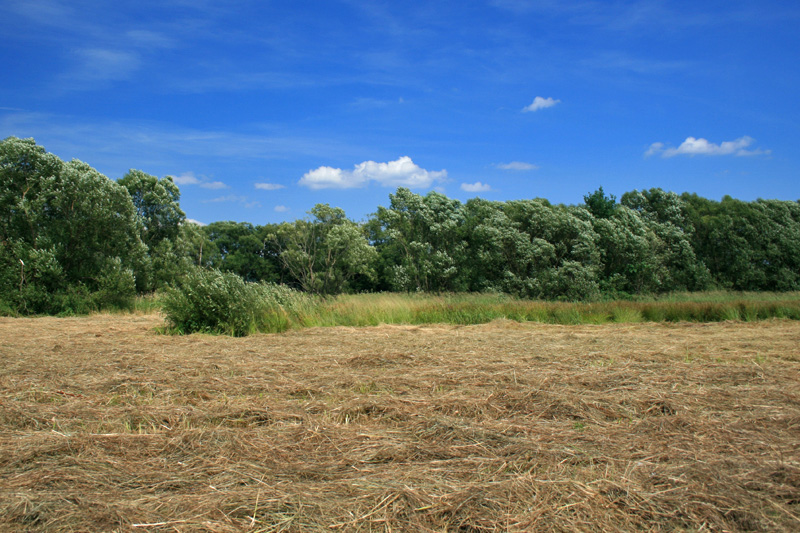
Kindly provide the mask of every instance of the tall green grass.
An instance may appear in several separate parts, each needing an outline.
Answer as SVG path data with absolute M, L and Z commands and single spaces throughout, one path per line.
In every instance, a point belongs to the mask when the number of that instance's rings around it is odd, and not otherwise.
M 360 327 L 387 324 L 427 324 L 440 323 L 466 325 L 486 323 L 497 319 L 554 324 L 594 324 L 650 322 L 716 322 L 729 320 L 750 321 L 777 318 L 800 320 L 800 293 L 683 293 L 635 301 L 612 301 L 587 303 L 544 302 L 518 299 L 502 294 L 460 294 L 382 293 L 338 296 L 334 298 L 316 298 L 276 285 L 246 283 L 227 274 L 199 272 L 181 286 L 164 296 L 164 310 L 172 331 L 183 333 L 198 331 L 243 335 L 256 332 L 280 332 L 290 328 L 344 326 Z
M 365 326 L 384 324 L 413 324 L 442 323 L 468 325 L 484 323 L 499 319 L 508 319 L 522 322 L 529 321 L 553 324 L 588 324 L 654 322 L 716 322 L 730 320 L 750 321 L 777 318 L 800 320 L 800 293 L 768 294 L 748 293 L 696 293 L 694 300 L 688 292 L 664 300 L 579 303 L 549 302 L 522 300 L 499 294 L 461 294 L 445 295 L 389 293 L 385 294 L 343 295 L 331 300 L 322 301 L 315 313 L 319 320 L 307 320 L 306 325 L 330 326 L 334 325 Z

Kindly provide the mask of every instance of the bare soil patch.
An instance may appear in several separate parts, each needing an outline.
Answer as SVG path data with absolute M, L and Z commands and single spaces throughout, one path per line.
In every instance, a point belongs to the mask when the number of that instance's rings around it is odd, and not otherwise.
M 800 530 L 800 322 L 559 326 L 500 321 L 480 326 L 322 328 L 237 338 L 196 335 L 180 337 L 158 335 L 159 316 L 100 315 L 84 318 L 0 319 L 0 529 L 13 531 L 461 531 Z

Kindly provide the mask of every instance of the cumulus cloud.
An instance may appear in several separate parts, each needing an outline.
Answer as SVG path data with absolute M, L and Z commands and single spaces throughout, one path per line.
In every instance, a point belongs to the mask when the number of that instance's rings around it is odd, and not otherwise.
M 178 176 L 173 176 L 172 178 L 175 184 L 183 186 L 186 185 L 195 185 L 202 188 L 215 190 L 216 189 L 224 189 L 228 187 L 226 184 L 220 181 L 210 181 L 204 177 L 199 178 L 192 172 L 186 172 Z
M 538 166 L 530 163 L 518 161 L 513 161 L 508 163 L 496 164 L 497 168 L 505 170 L 515 170 L 519 171 L 530 170 L 535 170 L 539 168 Z
M 770 154 L 770 150 L 754 149 L 748 149 L 756 140 L 748 136 L 744 136 L 732 141 L 726 141 L 719 144 L 712 143 L 703 138 L 688 137 L 683 143 L 676 148 L 668 148 L 664 143 L 658 142 L 652 143 L 645 153 L 645 157 L 656 155 L 666 158 L 682 155 L 692 156 L 703 155 L 717 156 L 722 155 L 749 156 Z
M 556 105 L 562 101 L 551 98 L 553 97 L 544 98 L 540 96 L 536 96 L 531 104 L 523 108 L 522 112 L 533 112 L 537 111 L 541 109 L 552 107 Z
M 202 227 L 208 225 L 204 223 L 191 218 L 187 218 L 185 219 L 186 223 L 193 224 Z
M 341 189 L 362 187 L 374 182 L 386 187 L 426 188 L 431 186 L 434 182 L 446 178 L 447 174 L 446 170 L 436 171 L 429 171 L 418 166 L 406 155 L 396 160 L 384 163 L 380 163 L 373 161 L 366 161 L 355 165 L 353 171 L 348 171 L 337 168 L 322 166 L 308 172 L 300 179 L 299 184 L 314 189 L 337 188 Z
M 278 213 L 285 213 L 291 210 L 286 206 L 282 205 L 278 205 L 274 207 L 274 211 Z
M 472 184 L 466 183 L 462 183 L 460 187 L 462 191 L 471 192 L 483 192 L 490 191 L 491 187 L 487 184 L 482 183 L 479 181 Z
M 285 188 L 285 186 L 280 184 L 270 183 L 256 183 L 255 186 L 256 189 L 271 191 Z

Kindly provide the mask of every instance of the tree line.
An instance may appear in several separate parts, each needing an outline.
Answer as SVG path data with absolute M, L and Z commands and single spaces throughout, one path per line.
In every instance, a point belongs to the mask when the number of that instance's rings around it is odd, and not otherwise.
M 351 221 L 342 209 L 318 203 L 303 220 L 257 226 L 246 222 L 215 222 L 203 227 L 188 222 L 180 206 L 180 191 L 170 177 L 158 178 L 134 169 L 115 182 L 77 159 L 66 163 L 31 140 L 11 137 L 0 142 L 0 307 L 12 313 L 64 313 L 124 305 L 137 295 L 179 284 L 193 269 L 214 269 L 239 275 L 245 280 L 284 284 L 314 294 L 331 295 L 347 292 L 392 291 L 458 292 L 495 291 L 526 298 L 557 300 L 589 300 L 678 291 L 718 289 L 757 291 L 800 291 L 800 202 L 759 199 L 749 203 L 726 196 L 720 201 L 655 189 L 626 192 L 619 200 L 600 189 L 586 195 L 581 205 L 555 205 L 544 199 L 493 201 L 475 198 L 463 203 L 436 192 L 421 195 L 400 187 L 364 222 Z

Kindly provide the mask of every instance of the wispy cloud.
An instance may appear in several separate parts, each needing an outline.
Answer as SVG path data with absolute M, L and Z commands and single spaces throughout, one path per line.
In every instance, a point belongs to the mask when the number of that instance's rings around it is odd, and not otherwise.
M 286 206 L 282 205 L 278 205 L 274 207 L 274 211 L 278 213 L 285 213 L 291 211 L 289 210 L 291 209 Z
M 220 189 L 229 188 L 226 184 L 220 181 L 210 181 L 205 177 L 196 177 L 193 172 L 186 172 L 177 176 L 173 176 L 173 181 L 179 185 L 195 185 L 207 189 Z
M 436 171 L 428 171 L 415 164 L 409 156 L 403 156 L 396 160 L 384 163 L 368 161 L 357 164 L 352 171 L 347 171 L 337 168 L 322 166 L 308 172 L 299 181 L 300 185 L 314 189 L 337 188 L 341 189 L 363 187 L 371 182 L 375 182 L 386 187 L 395 187 L 424 188 L 430 187 L 434 182 L 446 178 L 447 174 L 446 170 Z
M 496 167 L 503 170 L 525 171 L 528 170 L 535 170 L 539 168 L 538 166 L 530 163 L 518 161 L 511 161 L 513 162 L 497 164 Z
M 144 48 L 153 49 L 171 48 L 177 45 L 177 41 L 176 40 L 162 33 L 149 30 L 130 30 L 125 33 L 127 38 L 131 43 Z
M 73 11 L 62 3 L 54 0 L 23 0 L 21 1 L 12 1 L 9 5 L 10 10 L 41 24 L 53 26 L 60 26 L 70 19 Z
M 140 67 L 142 63 L 140 56 L 136 52 L 102 48 L 90 48 L 88 49 L 81 49 L 74 52 L 74 57 L 76 61 L 76 67 L 64 77 L 68 80 L 77 83 L 87 83 L 101 81 L 115 81 L 127 79 L 133 75 Z
M 255 183 L 255 188 L 261 190 L 273 191 L 285 188 L 285 186 L 280 184 L 270 183 Z
M 242 205 L 248 209 L 262 206 L 259 201 L 251 201 L 247 196 L 237 195 L 232 194 L 211 199 L 207 200 L 203 200 L 202 203 L 238 203 Z
M 487 184 L 483 183 L 479 181 L 472 184 L 466 183 L 462 183 L 460 187 L 463 191 L 475 193 L 473 192 L 486 192 L 491 190 L 491 187 Z
M 259 161 L 298 156 L 331 157 L 358 153 L 361 149 L 327 136 L 293 136 L 290 131 L 284 136 L 269 135 L 258 131 L 208 130 L 180 127 L 173 124 L 144 121 L 88 121 L 79 116 L 9 111 L 0 114 L 0 138 L 10 135 L 35 138 L 49 150 L 67 159 L 75 157 L 91 162 L 109 176 L 121 176 L 134 164 L 138 167 L 146 168 L 179 166 L 177 170 L 164 169 L 164 173 L 173 173 L 190 165 L 203 165 L 216 158 L 241 161 Z M 187 185 L 197 185 L 211 180 L 198 177 L 192 173 L 182 173 Z
M 561 100 L 557 100 L 550 97 L 545 98 L 540 96 L 536 96 L 531 104 L 523 108 L 522 112 L 533 112 L 537 111 L 541 109 L 549 108 L 554 106 L 561 102 Z
M 656 142 L 650 145 L 650 146 L 643 156 L 648 157 L 655 155 L 659 155 L 664 158 L 668 158 L 683 155 L 692 157 L 698 155 L 718 156 L 725 155 L 744 156 L 767 155 L 771 153 L 771 150 L 753 149 L 748 149 L 756 140 L 748 136 L 744 136 L 732 141 L 726 141 L 719 144 L 712 143 L 703 138 L 689 137 L 676 148 L 667 147 L 663 142 Z
M 693 68 L 693 62 L 685 60 L 661 60 L 650 57 L 646 58 L 637 57 L 621 51 L 601 51 L 581 60 L 578 64 L 581 68 L 614 73 L 631 73 L 635 75 L 664 75 L 687 70 Z

